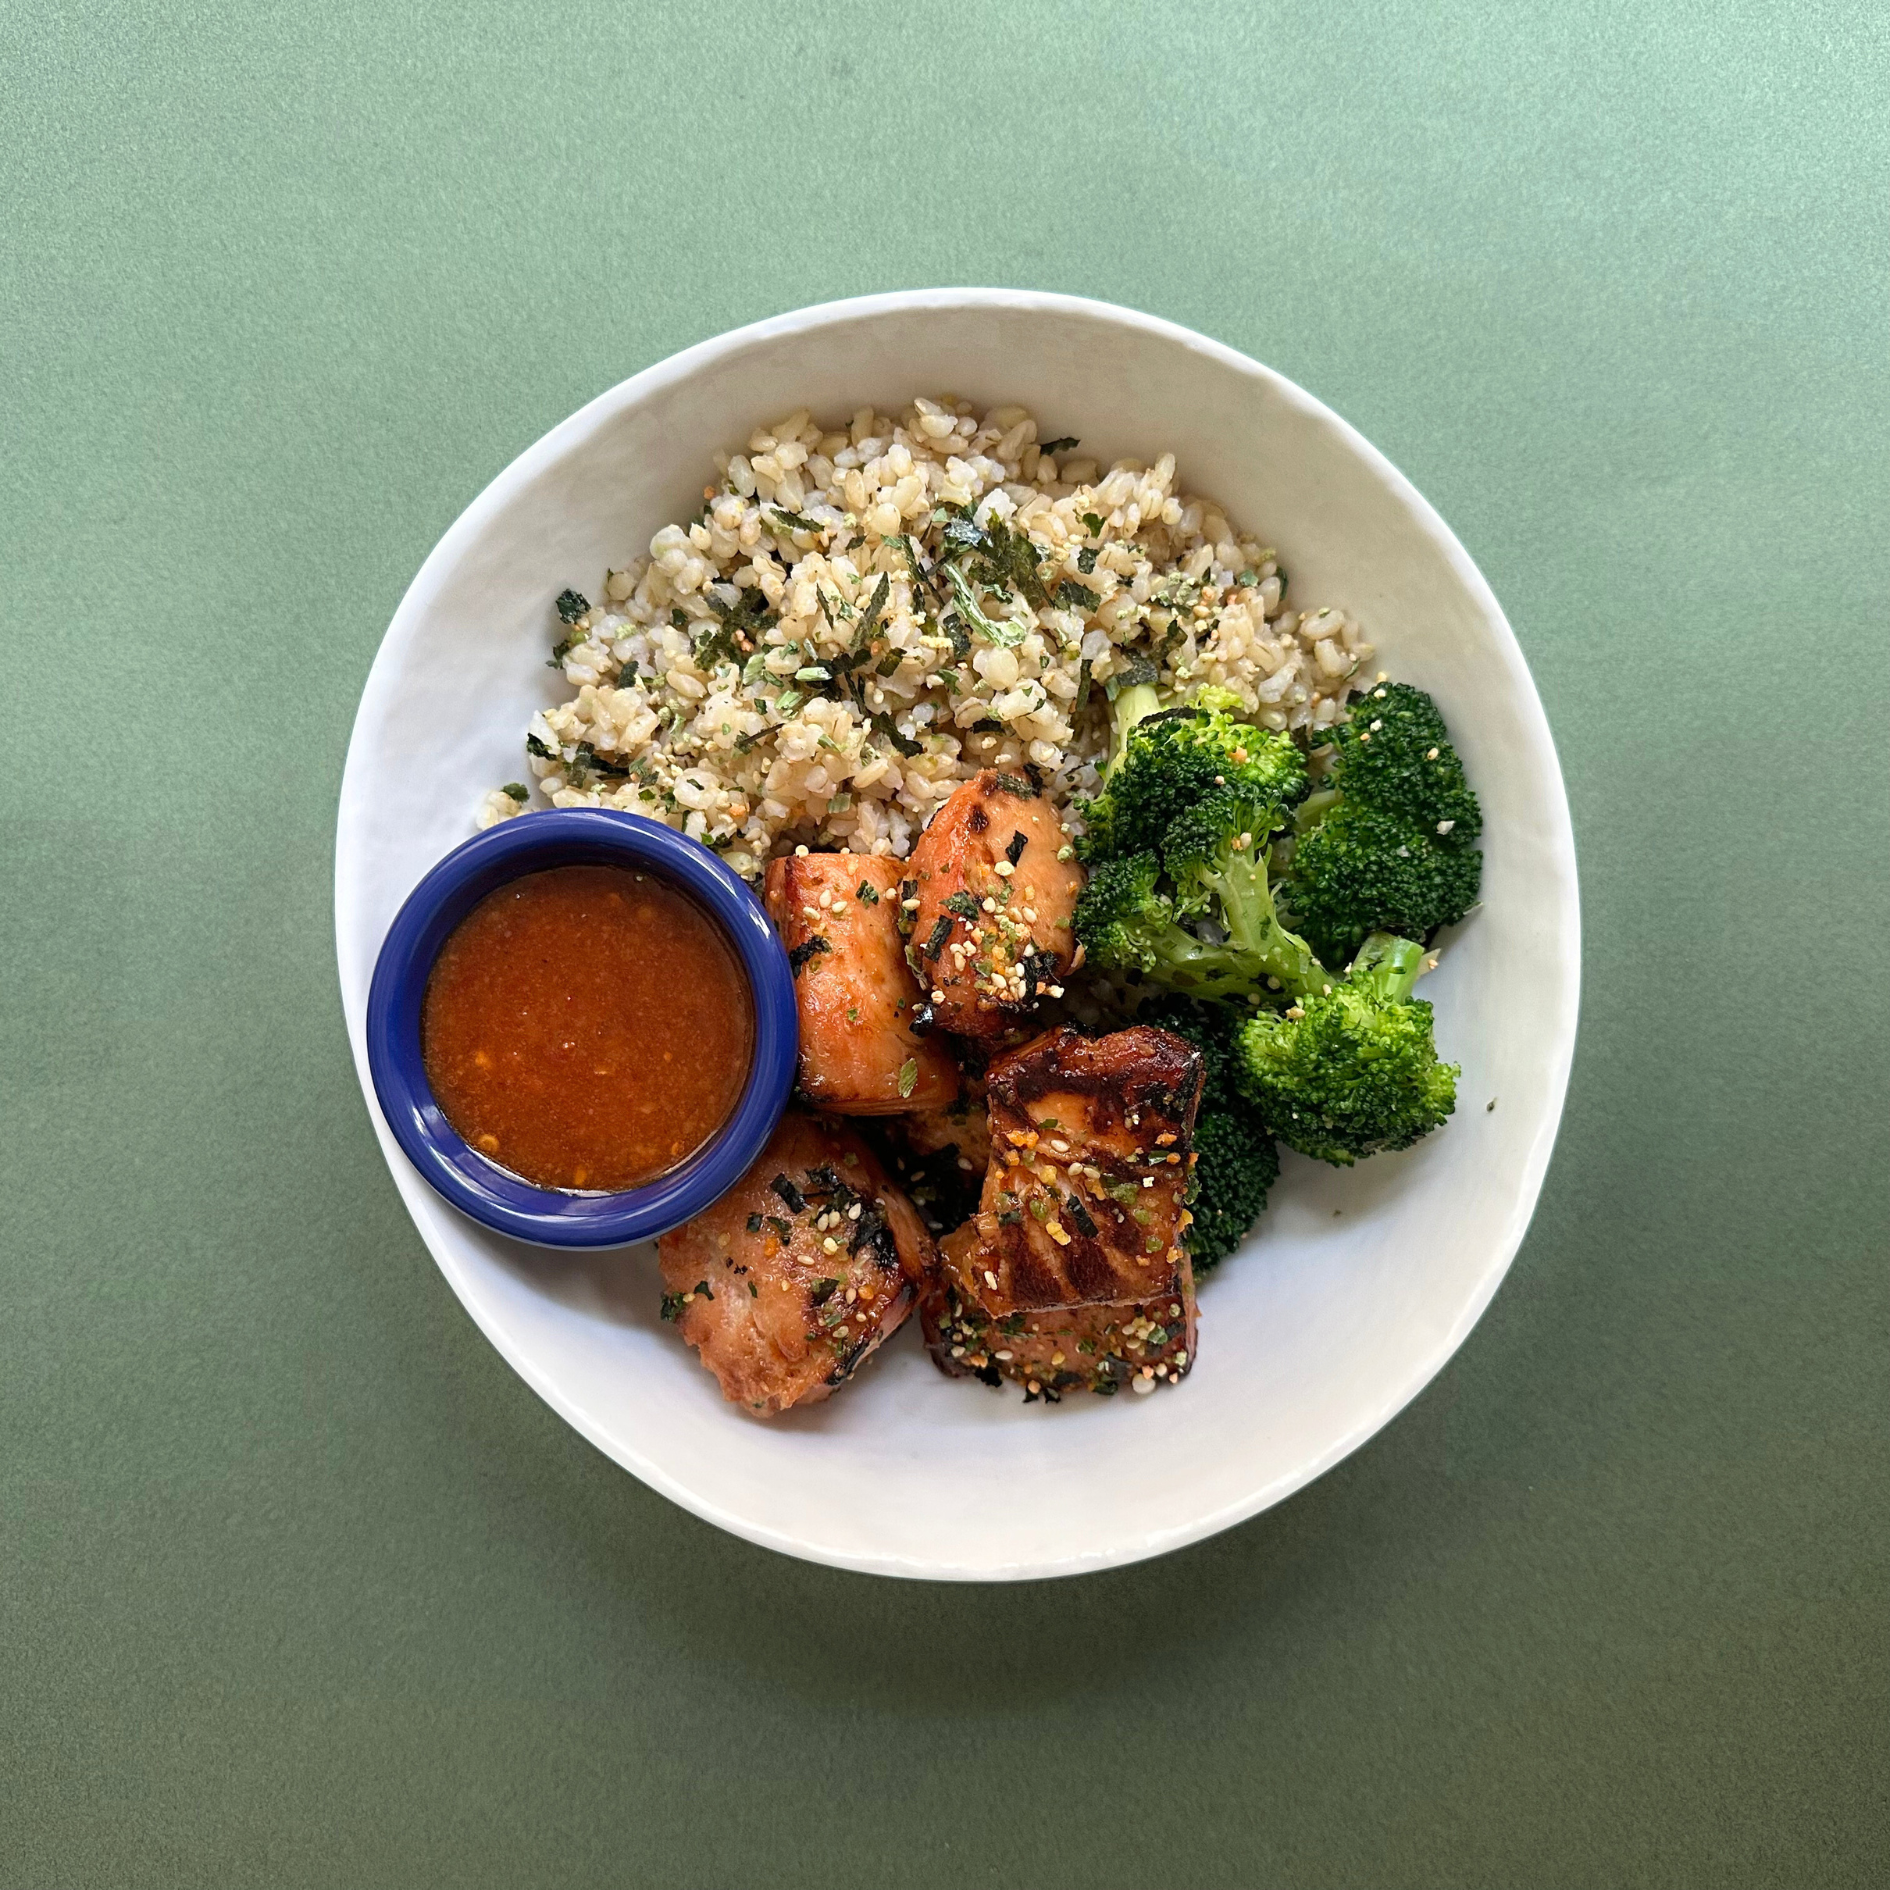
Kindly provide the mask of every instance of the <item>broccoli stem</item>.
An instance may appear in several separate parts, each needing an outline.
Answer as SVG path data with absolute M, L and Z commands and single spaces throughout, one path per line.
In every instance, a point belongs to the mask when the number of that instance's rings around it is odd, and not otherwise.
M 1401 1003 L 1407 1000 L 1426 967 L 1426 953 L 1423 945 L 1381 931 L 1368 937 L 1356 955 L 1346 981 L 1356 988 L 1366 989 L 1387 1003 Z
M 1300 996 L 1324 991 L 1333 981 L 1304 941 L 1285 927 L 1277 916 L 1268 880 L 1266 848 L 1251 842 L 1243 851 L 1225 853 L 1212 866 L 1201 871 L 1200 880 L 1218 897 L 1229 942 L 1261 967 L 1262 976 L 1277 979 L 1282 986 Z
M 1296 835 L 1303 835 L 1319 824 L 1342 800 L 1341 791 L 1335 787 L 1316 790 L 1301 803 L 1295 815 L 1294 830 Z
M 1152 683 L 1136 683 L 1121 687 L 1113 698 L 1111 758 L 1104 779 L 1114 772 L 1125 754 L 1130 734 L 1136 725 L 1158 712 L 1161 706 L 1159 693 Z

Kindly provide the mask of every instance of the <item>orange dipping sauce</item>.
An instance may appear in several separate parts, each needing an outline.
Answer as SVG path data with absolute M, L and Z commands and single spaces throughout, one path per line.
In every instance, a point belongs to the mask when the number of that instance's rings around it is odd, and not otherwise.
M 445 1117 L 468 1144 L 531 1184 L 560 1190 L 619 1191 L 650 1183 L 695 1155 L 729 1119 L 746 1084 L 754 1052 L 754 1001 L 734 950 L 717 924 L 693 901 L 657 875 L 611 865 L 573 865 L 523 876 L 486 896 L 450 934 L 431 971 L 422 1005 L 422 1056 L 428 1080 Z

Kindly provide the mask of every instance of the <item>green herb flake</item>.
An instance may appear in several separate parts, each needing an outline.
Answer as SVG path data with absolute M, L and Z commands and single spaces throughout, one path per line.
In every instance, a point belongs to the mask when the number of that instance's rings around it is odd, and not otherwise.
M 1046 454 L 1059 454 L 1076 448 L 1080 443 L 1080 439 L 1072 436 L 1064 436 L 1042 444 L 1039 451 Z
M 1101 515 L 1091 512 L 1082 515 L 1082 522 L 1092 536 L 1099 536 L 1105 528 L 1105 520 Z
M 975 923 L 982 911 L 977 898 L 968 891 L 962 889 L 949 896 L 943 903 L 944 910 L 955 914 Z
M 903 1098 L 910 1097 L 916 1086 L 918 1075 L 918 1067 L 916 1058 L 908 1058 L 902 1065 L 898 1073 L 898 1093 Z
M 825 1276 L 815 1281 L 810 1289 L 810 1302 L 817 1306 L 825 1305 L 841 1284 L 840 1278 L 831 1276 Z
M 805 532 L 818 534 L 827 529 L 821 523 L 798 513 L 791 512 L 778 507 L 770 507 L 764 514 L 764 521 L 775 528 L 791 532 Z
M 908 758 L 922 753 L 922 743 L 901 734 L 891 715 L 883 710 L 871 716 L 869 726 L 901 755 Z
M 514 782 L 506 784 L 500 791 L 516 803 L 523 805 L 529 798 L 529 789 L 523 784 Z
M 871 906 L 876 906 L 879 902 L 879 893 L 869 881 L 863 881 L 858 885 L 856 897 L 860 903 Z
M 555 609 L 558 616 L 565 624 L 572 625 L 589 612 L 591 605 L 584 596 L 573 589 L 568 588 L 559 594 L 555 602 Z
M 763 1216 L 758 1212 L 752 1212 L 746 1218 L 746 1231 L 751 1235 L 761 1233 L 763 1225 Z

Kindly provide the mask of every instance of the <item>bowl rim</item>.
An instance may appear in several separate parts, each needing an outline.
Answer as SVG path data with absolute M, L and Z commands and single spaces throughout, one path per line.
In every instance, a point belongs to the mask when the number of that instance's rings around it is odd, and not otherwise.
M 1489 584 L 1442 517 L 1391 460 L 1334 410 L 1278 371 L 1224 343 L 1164 318 L 1101 300 L 1047 291 L 966 285 L 888 291 L 808 305 L 749 323 L 685 347 L 604 390 L 517 455 L 463 510 L 421 565 L 390 621 L 381 649 L 408 620 L 425 612 L 452 569 L 520 490 L 631 408 L 753 346 L 875 316 L 979 308 L 1076 316 L 1104 326 L 1139 331 L 1266 385 L 1279 400 L 1323 426 L 1392 493 L 1445 562 L 1494 630 L 1495 656 L 1519 687 L 1521 734 L 1540 766 L 1551 813 L 1543 841 L 1561 897 L 1541 974 L 1556 979 L 1561 998 L 1550 1039 L 1542 1046 L 1548 1097 L 1517 1178 L 1514 1204 L 1483 1274 L 1451 1323 L 1350 1427 L 1288 1470 L 1185 1523 L 1150 1531 L 1131 1542 L 993 1566 L 835 1549 L 756 1522 L 695 1491 L 641 1451 L 605 1433 L 481 1306 L 457 1259 L 442 1250 L 418 1212 L 426 1192 L 395 1163 L 396 1182 L 437 1265 L 480 1330 L 527 1385 L 603 1454 L 691 1514 L 742 1539 L 790 1556 L 859 1572 L 922 1580 L 1001 1581 L 1057 1578 L 1123 1566 L 1189 1546 L 1250 1518 L 1316 1480 L 1381 1430 L 1435 1378 L 1481 1318 L 1514 1259 L 1536 1207 L 1565 1103 L 1579 1016 L 1581 948 L 1577 859 L 1565 787 L 1548 721 L 1513 631 Z M 345 825 L 353 778 L 380 695 L 393 693 L 397 681 L 378 653 L 359 703 L 343 774 L 340 815 Z M 342 878 L 343 852 L 336 853 L 336 931 L 346 1009 L 350 991 L 345 958 L 356 921 L 356 889 Z M 363 1042 L 355 1033 L 356 1068 L 385 1149 L 393 1141 L 374 1100 Z
M 435 864 L 406 898 L 382 940 L 370 986 L 365 1027 L 370 1075 L 383 1116 L 415 1172 L 449 1204 L 483 1226 L 541 1247 L 588 1250 L 633 1244 L 670 1230 L 710 1207 L 758 1159 L 786 1105 L 798 1055 L 798 1022 L 792 975 L 785 950 L 753 891 L 706 847 L 662 824 L 622 810 L 572 808 L 533 811 L 502 822 L 464 841 Z M 563 865 L 588 863 L 644 867 L 701 905 L 734 950 L 753 997 L 754 1041 L 749 1076 L 732 1113 L 705 1145 L 680 1166 L 639 1189 L 585 1193 L 541 1188 L 505 1170 L 469 1146 L 441 1110 L 426 1076 L 419 1025 L 425 988 L 439 952 L 455 927 L 489 894 L 520 878 Z

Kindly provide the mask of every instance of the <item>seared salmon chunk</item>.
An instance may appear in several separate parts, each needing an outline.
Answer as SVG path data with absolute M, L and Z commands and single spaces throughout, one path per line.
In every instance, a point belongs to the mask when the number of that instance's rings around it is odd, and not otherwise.
M 1025 1401 L 1056 1402 L 1071 1389 L 1110 1395 L 1126 1386 L 1141 1394 L 1181 1380 L 1192 1366 L 1196 1345 L 1196 1309 L 1191 1268 L 1184 1259 L 1174 1294 L 1138 1304 L 1039 1309 L 996 1316 L 986 1310 L 975 1287 L 984 1274 L 981 1230 L 974 1221 L 941 1242 L 941 1265 L 921 1295 L 920 1308 L 925 1340 L 936 1365 L 949 1375 L 972 1375 L 993 1386 L 1006 1379 L 1024 1386 Z
M 766 908 L 787 949 L 794 974 L 800 1030 L 799 1089 L 809 1103 L 831 1112 L 862 1115 L 933 1109 L 952 1102 L 959 1088 L 958 1064 L 942 1040 L 916 1035 L 911 1027 L 920 995 L 905 959 L 899 926 L 901 863 L 872 856 L 811 853 L 773 859 L 767 866 L 764 891 Z
M 1193 1157 L 1192 1136 L 1204 1074 L 1200 1053 L 1180 1036 L 1139 1024 L 1094 1040 L 1066 1027 L 1049 1031 L 989 1066 L 987 1096 L 992 1152 L 981 1196 L 975 1285 L 986 1310 L 998 1316 L 1024 1310 L 1094 1304 L 1138 1305 L 1178 1297 L 1187 1265 L 1183 1244 Z
M 1043 992 L 1058 994 L 1076 959 L 1071 920 L 1084 878 L 1054 806 L 1027 780 L 986 769 L 954 791 L 916 842 L 907 865 L 908 960 L 922 986 L 933 1024 L 959 1034 L 983 1037 L 1001 1034 L 1034 1008 Z
M 715 1206 L 659 1240 L 664 1312 L 716 1376 L 727 1399 L 769 1416 L 826 1398 L 904 1321 L 913 1304 L 915 1283 L 930 1274 L 936 1250 L 912 1206 L 857 1135 L 842 1123 L 791 1111 L 783 1117 L 761 1158 Z

